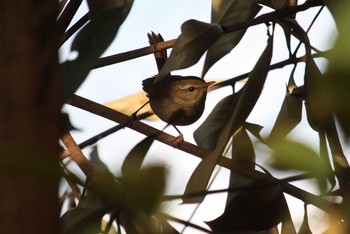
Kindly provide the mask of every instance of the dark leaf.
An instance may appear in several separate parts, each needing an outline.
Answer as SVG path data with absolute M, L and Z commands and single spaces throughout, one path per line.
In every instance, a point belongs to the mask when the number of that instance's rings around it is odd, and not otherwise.
M 231 0 L 227 1 L 221 0 L 213 0 L 212 3 L 211 23 L 217 23 L 223 26 L 229 26 L 237 24 L 248 20 L 254 18 L 261 8 L 256 2 L 256 0 Z M 209 49 L 207 53 L 202 73 L 202 77 L 204 77 L 208 70 L 219 60 L 224 56 L 230 52 L 239 42 L 245 33 L 246 30 L 243 29 L 238 31 L 233 32 L 222 35 Z
M 134 173 L 140 170 L 142 164 L 146 155 L 154 140 L 154 136 L 148 136 L 143 140 L 136 145 L 129 153 L 125 159 L 122 166 L 122 171 L 123 175 L 127 175 L 127 173 Z
M 235 165 L 239 165 L 249 170 L 255 170 L 255 154 L 253 145 L 245 129 L 241 127 L 237 132 L 232 138 L 232 160 Z M 251 183 L 252 179 L 248 178 L 237 173 L 233 171 L 230 171 L 229 189 L 234 189 L 238 187 L 247 185 Z M 236 193 L 229 193 L 228 195 L 226 204 L 228 205 L 233 198 L 233 197 L 237 195 Z
M 307 34 L 304 30 L 298 23 L 295 19 L 288 19 L 285 18 L 277 20 L 277 23 L 281 25 L 281 26 L 284 30 L 285 34 L 290 35 L 292 35 L 302 42 L 309 48 L 311 48 L 311 45 Z
M 106 203 L 99 199 L 99 197 L 89 192 L 87 196 L 82 199 L 79 203 L 77 207 L 70 210 L 65 213 L 61 218 L 61 230 L 63 234 L 90 233 L 96 233 L 100 232 L 101 220 L 104 215 L 108 212 L 111 207 L 110 204 L 106 204 Z
M 222 29 L 220 25 L 216 24 L 210 24 L 202 22 L 195 20 L 187 20 L 181 27 L 181 34 L 178 38 L 169 57 L 159 73 L 156 77 L 155 82 L 158 82 L 165 78 L 170 72 L 174 70 L 186 68 L 196 63 L 213 43 L 222 35 Z
M 273 42 L 273 38 L 270 36 L 267 46 L 250 74 L 247 82 L 243 88 L 241 93 L 238 98 L 237 103 L 231 111 L 225 123 L 225 126 L 219 134 L 217 144 L 214 150 L 212 151 L 202 160 L 193 173 L 186 186 L 185 195 L 205 191 L 211 175 L 218 160 L 220 159 L 229 139 L 243 124 L 253 108 L 259 97 L 268 73 L 272 55 Z M 198 197 L 196 198 L 187 198 L 183 200 L 186 203 L 202 202 L 205 197 Z
M 217 143 L 218 137 L 227 119 L 230 112 L 237 102 L 240 91 L 239 93 L 232 94 L 224 98 L 218 102 L 214 108 L 204 122 L 195 130 L 193 135 L 196 142 L 199 147 L 210 150 L 214 149 Z
M 124 196 L 125 198 L 126 204 L 130 204 L 135 209 L 139 212 L 147 214 L 153 214 L 159 207 L 160 203 L 165 187 L 165 168 L 160 166 L 154 166 L 145 168 L 135 171 L 128 171 L 124 177 L 122 178 L 122 182 L 125 187 L 125 192 Z
M 278 185 L 269 185 L 263 186 L 271 180 L 269 179 L 262 179 L 252 183 L 251 189 L 238 193 L 231 201 L 221 216 L 214 220 L 207 223 L 214 232 L 230 233 L 236 231 L 261 231 L 271 229 L 285 219 L 288 209 L 285 199 L 283 195 L 282 188 Z
M 324 165 L 328 167 L 326 171 L 325 172 L 329 182 L 333 189 L 336 184 L 335 178 L 333 173 L 332 172 L 332 168 L 329 156 L 328 149 L 327 145 L 326 138 L 324 131 L 320 131 L 319 133 L 319 137 L 320 143 L 319 142 L 320 150 L 320 156 L 321 160 L 323 160 Z M 324 189 L 321 191 L 325 191 L 327 187 L 323 180 L 321 180 L 319 185 L 321 189 Z
M 107 48 L 113 40 L 125 18 L 126 13 L 131 9 L 131 1 L 116 1 L 115 8 L 109 7 L 105 10 L 97 12 L 91 20 L 78 34 L 74 40 L 71 47 L 71 51 L 78 52 L 78 56 L 75 60 L 62 63 L 64 100 L 65 99 L 69 98 L 76 90 L 79 87 L 93 67 L 96 61 Z
M 323 120 L 325 117 L 325 112 L 327 111 L 326 107 L 328 101 L 326 97 L 322 92 L 322 75 L 317 66 L 315 62 L 310 55 L 306 62 L 304 82 L 305 98 L 305 105 L 308 123 L 316 131 L 320 131 Z
M 300 98 L 296 97 L 292 94 L 296 87 L 294 80 L 294 75 L 295 67 L 291 74 L 288 85 L 286 88 L 286 94 L 279 113 L 270 134 L 269 138 L 270 140 L 282 138 L 286 137 L 300 122 L 302 117 L 302 101 Z

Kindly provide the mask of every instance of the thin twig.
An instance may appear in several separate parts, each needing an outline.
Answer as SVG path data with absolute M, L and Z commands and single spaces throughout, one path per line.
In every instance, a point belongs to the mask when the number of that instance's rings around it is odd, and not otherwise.
M 70 28 L 64 33 L 60 41 L 59 47 L 60 45 L 60 47 L 75 33 L 84 25 L 90 20 L 89 12 L 83 16 Z
M 306 10 L 311 7 L 322 6 L 322 1 L 314 0 L 316 1 L 308 1 L 304 4 L 279 10 L 269 13 L 265 14 L 253 19 L 237 24 L 230 26 L 223 27 L 224 33 L 229 33 L 250 27 L 256 25 L 269 22 L 275 19 L 286 17 L 286 16 L 295 14 L 295 13 Z M 175 44 L 176 39 L 172 39 L 167 41 L 161 42 L 154 45 L 141 48 L 106 57 L 100 58 L 97 62 L 94 68 L 98 68 L 122 62 L 144 56 L 169 48 L 172 48 Z
M 57 21 L 57 26 L 59 34 L 62 35 L 66 30 L 71 22 L 71 21 L 76 13 L 82 2 L 82 0 L 70 0 L 62 13 Z
M 187 221 L 174 217 L 164 213 L 163 214 L 167 220 L 173 221 L 179 223 L 193 228 L 204 232 L 207 233 L 213 233 L 213 232 L 207 229 L 197 225 L 189 222 L 190 221 Z

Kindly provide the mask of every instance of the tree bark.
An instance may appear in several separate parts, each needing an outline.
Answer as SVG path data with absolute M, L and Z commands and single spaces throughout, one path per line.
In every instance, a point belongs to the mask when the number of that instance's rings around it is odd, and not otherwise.
M 0 210 L 0 233 L 59 233 L 59 222 L 58 187 L 59 175 L 58 152 L 58 141 L 60 133 L 60 115 L 61 97 L 57 50 L 58 36 L 56 31 L 57 1 L 37 0 L 1 0 L 0 5 L 0 140 Z

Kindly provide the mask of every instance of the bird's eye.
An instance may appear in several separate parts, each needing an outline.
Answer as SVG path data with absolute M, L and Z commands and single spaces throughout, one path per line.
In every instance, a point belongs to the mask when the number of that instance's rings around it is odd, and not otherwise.
M 188 90 L 190 92 L 192 92 L 196 89 L 193 87 L 189 87 Z

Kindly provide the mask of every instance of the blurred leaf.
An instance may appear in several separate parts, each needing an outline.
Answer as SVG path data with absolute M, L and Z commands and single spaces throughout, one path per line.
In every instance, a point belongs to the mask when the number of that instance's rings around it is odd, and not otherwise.
M 261 231 L 271 229 L 284 220 L 288 212 L 288 208 L 280 185 L 268 185 L 264 186 L 265 184 L 270 182 L 270 179 L 263 179 L 252 182 L 251 189 L 240 192 L 232 199 L 230 203 L 225 209 L 224 213 L 216 219 L 207 223 L 214 232 L 215 233 L 230 233 L 236 231 L 253 231 L 251 230 Z
M 165 168 L 161 166 L 151 166 L 153 167 L 143 168 L 137 171 L 128 171 L 122 179 L 122 183 L 124 184 L 125 188 L 125 192 L 124 196 L 127 202 L 126 203 L 131 205 L 135 211 L 143 213 L 147 215 L 151 215 L 155 213 L 159 207 L 161 199 L 163 195 L 165 187 Z M 128 211 L 132 212 L 133 210 Z
M 108 8 L 98 12 L 93 16 L 88 24 L 78 33 L 73 42 L 70 50 L 78 52 L 78 57 L 72 61 L 66 61 L 62 65 L 64 99 L 68 99 L 76 90 L 79 87 L 93 67 L 96 61 L 107 48 L 113 40 L 126 16 L 126 12 L 130 10 L 133 1 L 114 1 L 117 7 L 115 8 Z
M 302 117 L 302 100 L 292 95 L 292 93 L 296 86 L 294 79 L 294 76 L 295 66 L 290 76 L 288 85 L 286 88 L 286 94 L 279 113 L 269 136 L 269 140 L 272 140 L 286 137 L 300 122 Z
M 241 93 L 238 98 L 237 103 L 231 110 L 223 128 L 218 137 L 217 145 L 213 151 L 212 151 L 202 160 L 193 173 L 187 184 L 185 191 L 185 195 L 193 193 L 205 191 L 211 175 L 217 162 L 221 157 L 229 139 L 239 128 L 246 120 L 256 103 L 260 95 L 269 70 L 269 66 L 272 58 L 273 38 L 269 37 L 267 45 L 263 53 L 257 62 L 250 74 L 247 82 L 243 88 Z M 186 203 L 202 202 L 205 197 L 197 197 L 195 198 L 188 198 L 182 199 Z
M 124 176 L 128 175 L 128 173 L 137 173 L 140 169 L 146 155 L 154 140 L 154 136 L 152 135 L 147 137 L 136 145 L 129 153 L 126 157 L 123 163 L 122 168 L 122 172 Z
M 322 160 L 315 151 L 308 147 L 303 144 L 289 140 L 285 139 L 283 140 L 277 140 L 271 143 L 273 150 L 272 156 L 272 160 L 271 164 L 276 168 L 284 170 L 299 170 L 303 171 L 308 172 L 319 178 L 324 178 L 328 173 L 328 169 Z
M 108 168 L 103 161 L 102 162 L 98 153 L 97 148 L 98 147 L 94 146 L 92 151 L 90 154 L 90 161 L 92 165 L 99 175 L 102 176 L 105 181 L 106 181 L 108 177 L 108 180 L 114 181 L 115 180 L 115 176 L 110 172 Z
M 255 17 L 262 7 L 258 5 L 256 0 L 212 0 L 211 22 L 219 24 L 223 26 L 229 26 L 244 22 Z M 208 70 L 219 60 L 224 56 L 230 52 L 239 42 L 245 33 L 247 29 L 241 29 L 243 30 L 236 31 L 222 35 L 209 49 L 207 53 L 202 73 L 202 77 L 204 77 Z
M 349 64 L 350 52 L 350 32 L 349 28 L 350 16 L 350 1 L 343 1 L 338 6 L 335 12 L 335 18 L 338 24 L 339 36 L 329 56 L 329 68 L 325 75 L 325 83 L 323 92 L 329 96 L 327 96 L 330 101 L 330 107 L 334 112 L 341 127 L 345 134 L 345 139 L 350 140 L 350 104 L 349 106 L 350 94 L 349 90 L 350 84 L 350 68 Z
M 106 106 L 112 109 L 123 113 L 127 115 L 131 115 L 132 114 L 139 108 L 144 104 L 149 101 L 149 100 L 144 91 L 142 91 L 128 96 L 124 98 L 106 103 L 104 103 L 104 106 Z M 148 112 L 152 112 L 152 111 L 149 104 L 146 105 L 146 106 L 141 109 L 138 113 L 138 114 L 142 114 Z M 159 120 L 159 118 L 155 115 L 153 115 L 145 119 L 149 120 Z
M 216 105 L 204 122 L 195 130 L 193 135 L 196 142 L 199 147 L 209 150 L 213 150 L 216 146 L 219 135 L 227 119 L 232 108 L 237 104 L 238 98 L 240 92 L 238 92 L 225 97 L 216 104 Z
M 222 29 L 220 25 L 216 24 L 210 24 L 202 22 L 195 20 L 189 20 L 182 24 L 181 29 L 181 34 L 178 38 L 169 57 L 161 70 L 157 76 L 155 82 L 158 82 L 168 76 L 171 71 L 179 69 L 186 68 L 196 63 L 213 43 L 222 35 Z
M 101 220 L 104 215 L 108 212 L 112 205 L 106 203 L 99 199 L 99 197 L 89 192 L 88 195 L 83 198 L 79 203 L 77 207 L 70 210 L 65 213 L 61 218 L 61 230 L 63 234 L 71 234 L 82 233 L 91 234 L 100 232 Z

